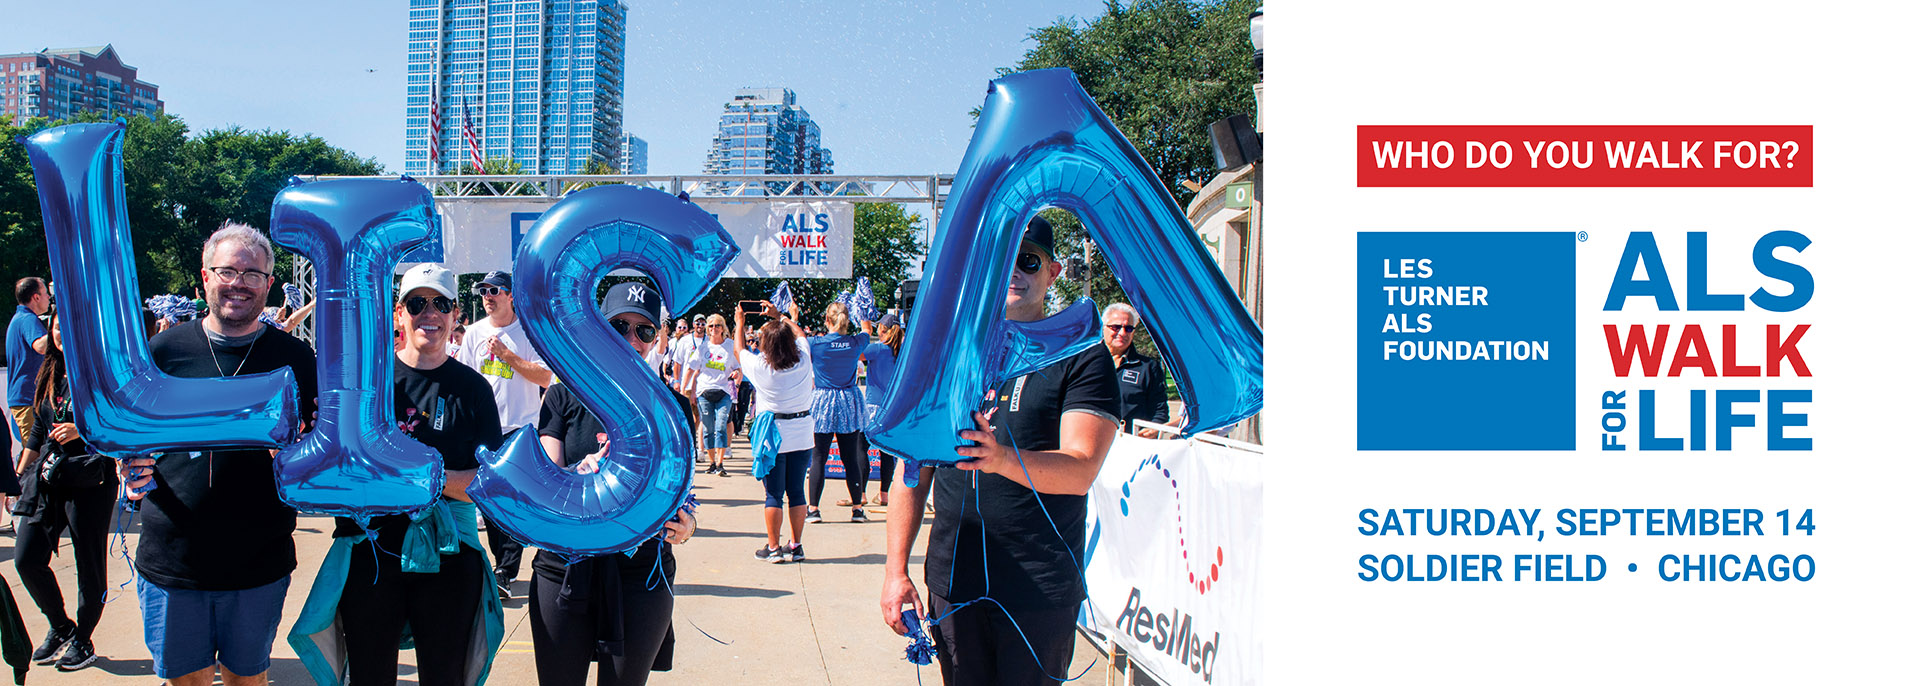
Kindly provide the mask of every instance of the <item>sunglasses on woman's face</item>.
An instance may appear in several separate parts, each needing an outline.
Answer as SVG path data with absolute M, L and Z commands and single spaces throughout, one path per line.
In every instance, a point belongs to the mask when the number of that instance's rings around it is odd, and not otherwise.
M 404 305 L 409 314 L 416 316 L 421 314 L 430 302 L 437 311 L 443 314 L 451 312 L 455 305 L 454 301 L 443 296 L 435 296 L 430 299 L 423 296 L 415 296 L 405 299 Z
M 1028 252 L 1018 254 L 1015 266 L 1022 272 L 1029 275 L 1035 274 L 1040 271 L 1045 262 L 1042 256 L 1036 253 Z
M 617 319 L 608 320 L 609 325 L 623 338 L 628 337 L 631 330 L 642 343 L 652 343 L 657 336 L 658 330 L 655 326 L 645 324 L 629 325 L 628 321 Z

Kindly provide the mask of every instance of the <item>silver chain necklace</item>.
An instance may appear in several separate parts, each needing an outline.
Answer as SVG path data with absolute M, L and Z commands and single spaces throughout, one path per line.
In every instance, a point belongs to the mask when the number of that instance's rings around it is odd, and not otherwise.
M 216 367 L 216 371 L 220 374 L 222 378 L 233 376 L 238 374 L 240 370 L 250 356 L 252 350 L 259 340 L 258 335 L 250 342 L 242 359 L 232 374 L 226 373 L 218 361 L 211 339 L 211 334 L 206 337 L 209 350 L 210 356 Z M 203 330 L 203 334 L 210 333 Z

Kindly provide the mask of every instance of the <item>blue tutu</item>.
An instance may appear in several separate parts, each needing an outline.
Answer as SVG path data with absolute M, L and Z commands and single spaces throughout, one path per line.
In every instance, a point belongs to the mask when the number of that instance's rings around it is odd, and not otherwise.
M 814 420 L 814 433 L 854 433 L 864 431 L 866 424 L 865 404 L 858 389 L 850 387 L 838 389 L 815 388 L 813 392 L 811 415 Z

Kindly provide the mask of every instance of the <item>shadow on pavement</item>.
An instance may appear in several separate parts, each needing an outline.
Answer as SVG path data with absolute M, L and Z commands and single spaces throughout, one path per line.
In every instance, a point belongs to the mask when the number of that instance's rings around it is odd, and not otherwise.
M 701 595 L 705 596 L 726 597 L 776 598 L 792 595 L 792 591 L 774 589 L 698 584 L 676 584 L 673 589 L 675 596 Z

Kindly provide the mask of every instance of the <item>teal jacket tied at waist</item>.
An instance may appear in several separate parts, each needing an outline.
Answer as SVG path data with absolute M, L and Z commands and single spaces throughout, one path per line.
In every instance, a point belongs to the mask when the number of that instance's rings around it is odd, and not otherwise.
M 317 574 L 310 594 L 287 640 L 319 686 L 341 686 L 345 681 L 346 657 L 343 637 L 338 619 L 338 607 L 349 573 L 352 547 L 367 538 L 365 534 L 336 538 Z M 486 553 L 478 535 L 476 506 L 472 503 L 442 498 L 413 518 L 400 545 L 400 573 L 439 573 L 442 555 L 458 554 L 461 544 Z M 482 594 L 479 616 L 475 617 L 467 671 L 470 686 L 484 684 L 504 635 L 504 611 L 497 593 L 491 564 L 484 564 L 484 583 L 475 591 Z M 410 629 L 406 629 L 396 650 L 412 648 Z

